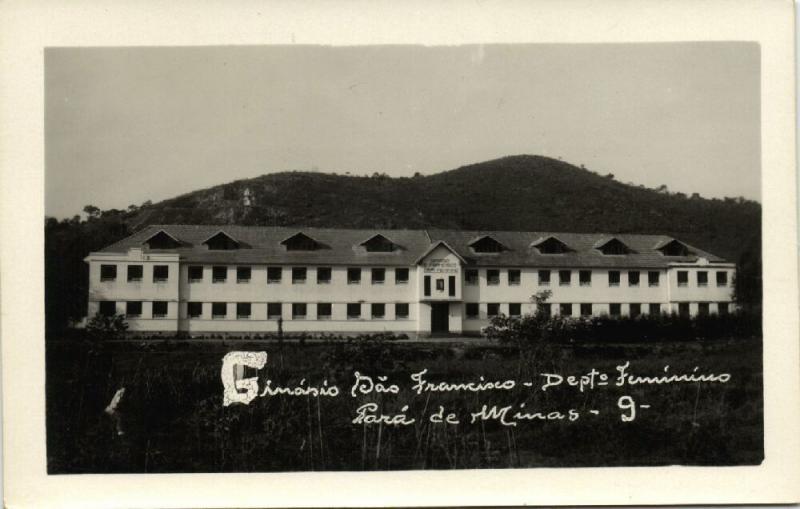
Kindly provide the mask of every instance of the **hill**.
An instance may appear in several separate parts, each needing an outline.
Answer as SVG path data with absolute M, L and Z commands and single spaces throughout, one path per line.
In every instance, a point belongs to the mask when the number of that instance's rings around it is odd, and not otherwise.
M 290 225 L 365 228 L 421 228 L 527 230 L 582 232 L 653 233 L 672 235 L 734 261 L 760 236 L 760 204 L 740 199 L 707 199 L 622 183 L 561 161 L 538 156 L 513 156 L 471 165 L 438 174 L 408 178 L 391 178 L 377 173 L 371 177 L 302 172 L 283 172 L 237 181 L 190 193 L 139 209 L 126 220 L 134 230 L 151 223 Z M 250 206 L 245 204 L 245 192 L 249 195 Z
M 738 301 L 745 306 L 761 306 L 760 204 L 742 199 L 707 199 L 627 184 L 560 161 L 538 156 L 513 156 L 466 166 L 438 174 L 396 179 L 377 173 L 370 177 L 301 172 L 275 173 L 200 190 L 154 204 L 148 202 L 139 207 L 103 211 L 87 205 L 87 219 L 45 219 L 45 290 L 47 330 L 54 332 L 85 315 L 89 272 L 83 259 L 89 252 L 98 250 L 149 224 L 227 224 L 372 228 L 424 228 L 623 233 L 646 233 L 671 235 L 740 264 L 735 288 Z

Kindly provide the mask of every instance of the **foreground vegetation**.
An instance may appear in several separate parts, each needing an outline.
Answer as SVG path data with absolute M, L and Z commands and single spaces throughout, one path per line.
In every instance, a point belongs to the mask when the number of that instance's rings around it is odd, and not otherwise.
M 763 458 L 761 339 L 741 337 L 703 341 L 666 341 L 555 343 L 537 342 L 528 348 L 500 342 L 428 343 L 389 342 L 378 339 L 327 343 L 251 343 L 159 341 L 121 342 L 53 339 L 47 343 L 47 421 L 48 467 L 49 473 L 130 472 L 216 472 L 547 467 L 625 465 L 719 465 L 758 464 Z M 543 372 L 580 375 L 592 369 L 610 373 L 626 362 L 640 374 L 659 374 L 667 364 L 673 372 L 700 370 L 732 375 L 726 384 L 689 383 L 606 388 L 582 391 L 562 386 L 541 392 L 519 385 L 510 391 L 454 392 L 418 395 L 409 390 L 411 375 L 427 368 L 426 378 L 437 381 L 463 382 L 477 380 L 538 380 Z M 268 351 L 265 369 L 248 374 L 284 386 L 331 384 L 340 387 L 343 393 L 334 399 L 283 395 L 257 398 L 248 405 L 223 406 L 220 370 L 222 357 L 231 350 Z M 521 405 L 546 413 L 574 409 L 582 413 L 579 420 L 535 420 L 506 427 L 494 420 L 471 423 L 464 417 L 486 405 Z M 397 413 L 406 405 L 415 422 L 408 426 L 353 424 L 359 406 L 374 401 L 385 413 Z M 355 371 L 373 376 L 385 375 L 402 388 L 399 393 L 349 395 Z M 441 405 L 463 419 L 457 426 L 431 423 L 426 417 Z M 621 421 L 620 397 L 625 395 L 650 409 L 640 408 L 635 421 Z M 126 389 L 114 419 L 103 412 L 118 389 Z M 589 416 L 590 409 L 599 409 L 600 415 Z

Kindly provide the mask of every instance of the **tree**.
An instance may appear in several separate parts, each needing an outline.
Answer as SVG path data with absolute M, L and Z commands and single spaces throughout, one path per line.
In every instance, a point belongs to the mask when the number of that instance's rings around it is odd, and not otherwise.
M 100 213 L 100 209 L 98 207 L 91 205 L 87 205 L 83 207 L 83 212 L 86 213 L 89 218 L 95 218 L 99 217 Z

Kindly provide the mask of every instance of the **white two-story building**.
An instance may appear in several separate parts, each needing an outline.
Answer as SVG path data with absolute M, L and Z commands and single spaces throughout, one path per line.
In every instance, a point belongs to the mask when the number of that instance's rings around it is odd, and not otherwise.
M 131 330 L 197 335 L 237 333 L 305 332 L 309 334 L 387 332 L 426 335 L 434 333 L 475 334 L 496 314 L 515 316 L 536 312 L 532 296 L 546 289 L 551 292 L 544 309 L 549 313 L 573 316 L 675 313 L 690 315 L 731 312 L 735 265 L 671 237 L 653 235 L 427 230 L 368 230 L 227 226 L 164 225 L 150 226 L 85 258 L 90 265 L 88 313 L 125 314 Z

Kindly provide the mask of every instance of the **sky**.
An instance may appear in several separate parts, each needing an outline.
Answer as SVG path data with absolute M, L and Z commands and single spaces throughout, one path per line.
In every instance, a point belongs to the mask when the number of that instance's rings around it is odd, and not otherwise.
M 430 174 L 508 155 L 533 154 L 558 158 L 602 174 L 613 173 L 617 180 L 711 197 L 738 196 L 760 200 L 760 55 L 757 43 L 703 43 L 645 44 L 538 44 L 435 46 L 260 46 L 112 48 L 48 48 L 45 52 L 45 214 L 59 218 L 74 216 L 88 203 L 105 209 L 164 199 L 230 181 L 286 170 L 310 170 L 364 175 L 382 171 L 392 176 Z

